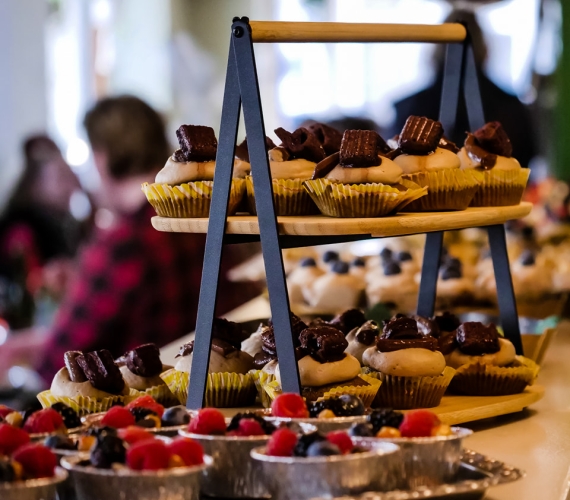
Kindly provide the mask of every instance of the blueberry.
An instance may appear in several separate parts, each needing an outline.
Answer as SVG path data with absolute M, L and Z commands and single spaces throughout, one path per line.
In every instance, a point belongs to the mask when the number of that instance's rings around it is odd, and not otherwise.
M 308 448 L 312 445 L 317 442 L 326 441 L 326 437 L 322 434 L 317 431 L 311 433 L 302 435 L 300 436 L 296 445 L 294 449 L 293 456 L 306 457 L 307 455 Z
M 45 438 L 44 445 L 51 449 L 70 450 L 77 450 L 77 444 L 66 436 L 60 434 L 56 434 Z
M 323 262 L 328 263 L 333 262 L 339 260 L 339 253 L 335 251 L 329 251 L 331 250 L 324 252 L 323 256 L 322 257 Z
M 380 252 L 380 254 L 379 254 L 382 260 L 391 260 L 393 256 L 393 251 L 387 247 L 384 247 Z
M 401 424 L 403 420 L 404 416 L 401 412 L 395 411 L 390 408 L 384 408 L 382 409 L 373 410 L 367 417 L 367 422 L 372 425 L 373 433 L 377 433 L 381 428 L 386 426 L 391 427 L 398 429 Z
M 357 437 L 371 437 L 374 435 L 372 431 L 372 425 L 365 423 L 355 423 L 350 427 L 349 431 L 349 435 Z
M 520 258 L 520 263 L 524 266 L 533 266 L 535 263 L 535 258 L 533 253 L 529 250 L 524 250 L 521 255 Z
M 175 426 L 184 425 L 188 424 L 190 420 L 190 416 L 184 406 L 177 406 L 166 409 L 162 417 L 162 426 L 166 427 L 169 426 Z
M 385 277 L 386 276 L 396 275 L 401 273 L 401 268 L 399 264 L 397 262 L 393 261 L 389 261 L 384 264 L 383 269 Z
M 156 412 L 144 407 L 135 407 L 130 409 L 130 411 L 133 415 L 137 423 L 142 420 L 149 415 L 157 415 Z
M 300 265 L 302 267 L 316 267 L 316 262 L 314 258 L 306 258 L 301 260 Z
M 347 274 L 349 271 L 349 267 L 348 263 L 339 260 L 334 263 L 332 267 L 332 271 L 338 274 Z
M 361 257 L 357 257 L 352 261 L 351 265 L 355 267 L 364 267 L 365 265 L 365 261 Z
M 451 279 L 458 279 L 462 277 L 462 273 L 460 268 L 455 267 L 451 266 L 446 266 L 441 268 L 440 275 L 441 279 L 445 281 Z
M 359 397 L 349 394 L 345 394 L 338 397 L 340 413 L 334 413 L 338 416 L 358 416 L 363 415 L 365 411 L 365 407 L 362 401 Z
M 400 262 L 410 261 L 412 260 L 412 256 L 410 252 L 406 251 L 400 251 L 397 255 L 397 260 Z
M 307 450 L 307 457 L 332 456 L 341 454 L 340 448 L 329 441 L 325 440 L 316 442 L 309 446 Z
M 227 432 L 233 431 L 239 428 L 240 421 L 243 419 L 252 419 L 259 423 L 265 434 L 270 435 L 277 429 L 271 422 L 267 421 L 258 415 L 254 413 L 250 412 L 236 414 L 231 420 L 227 428 Z

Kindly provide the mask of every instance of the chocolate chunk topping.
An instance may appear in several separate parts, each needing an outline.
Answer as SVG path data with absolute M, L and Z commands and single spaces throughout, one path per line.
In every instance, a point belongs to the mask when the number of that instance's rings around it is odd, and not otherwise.
M 401 273 L 401 268 L 399 264 L 395 261 L 386 261 L 383 265 L 383 271 L 385 276 L 387 276 L 396 275 Z
M 282 128 L 275 129 L 275 133 L 282 142 L 281 146 L 285 148 L 291 156 L 291 158 L 300 158 L 317 163 L 325 158 L 325 152 L 321 144 L 315 135 L 306 128 L 302 127 L 291 133 Z
M 332 267 L 332 271 L 337 274 L 348 274 L 349 270 L 349 266 L 348 263 L 339 260 L 334 263 Z
M 437 147 L 448 150 L 454 153 L 455 154 L 459 152 L 460 148 L 453 142 L 446 138 L 446 137 L 442 136 Z
M 441 123 L 425 117 L 410 116 L 406 121 L 399 137 L 398 145 L 403 153 L 413 155 L 425 155 L 435 151 L 443 134 L 443 128 Z
M 388 339 L 378 338 L 376 342 L 376 347 L 379 352 L 391 352 L 403 349 L 412 348 L 421 348 L 433 351 L 438 350 L 438 342 L 435 338 L 427 336 L 419 339 Z
M 343 136 L 340 151 L 339 163 L 344 167 L 354 167 L 359 168 L 377 166 L 381 164 L 381 158 L 379 155 L 378 144 L 380 137 L 375 131 L 361 130 L 346 130 Z
M 232 345 L 239 350 L 241 346 L 241 342 L 249 337 L 249 332 L 244 331 L 242 327 L 237 323 L 229 321 L 223 318 L 215 318 L 213 324 L 212 337 L 218 339 L 222 340 Z
M 185 155 L 181 149 L 177 149 L 173 154 L 174 161 L 183 163 L 184 162 L 188 161 L 187 160 Z
M 303 267 L 316 267 L 317 264 L 316 263 L 315 259 L 311 257 L 303 259 L 300 263 L 300 266 Z
M 339 163 L 340 152 L 337 152 L 325 158 L 318 163 L 315 167 L 311 180 L 314 180 L 326 177 Z
M 323 147 L 326 155 L 330 155 L 339 152 L 343 134 L 334 128 L 322 123 L 314 123 L 306 128 L 315 135 Z
M 362 310 L 354 308 L 345 311 L 331 320 L 329 324 L 343 332 L 346 336 L 352 329 L 362 326 L 366 322 L 366 318 Z
M 369 346 L 373 344 L 380 331 L 378 324 L 374 320 L 369 320 L 361 326 L 358 330 L 355 335 L 355 339 L 361 344 Z
M 456 337 L 454 332 L 452 333 L 447 333 L 444 335 L 440 336 L 438 340 L 439 350 L 445 355 L 450 354 L 457 346 Z
M 494 324 L 486 326 L 479 322 L 468 322 L 460 325 L 455 332 L 455 338 L 460 351 L 468 355 L 480 355 L 494 353 L 500 351 L 499 338 L 499 334 Z
M 381 336 L 382 339 L 421 339 L 423 336 L 418 329 L 417 323 L 415 319 L 402 316 L 404 317 L 397 317 L 388 321 L 384 325 L 383 332 Z
M 492 168 L 496 164 L 497 156 L 498 155 L 488 152 L 479 145 L 474 135 L 469 133 L 468 133 L 464 144 L 466 152 L 469 158 L 476 164 L 480 164 L 483 169 L 487 170 Z
M 249 152 L 247 142 L 247 136 L 242 143 L 235 147 L 235 157 L 241 160 L 246 162 L 250 162 Z M 265 139 L 265 146 L 266 152 L 276 147 L 272 139 L 266 136 Z
M 114 394 L 119 394 L 123 391 L 125 384 L 122 375 L 111 354 L 108 350 L 100 350 L 98 351 L 90 352 L 76 357 L 77 363 L 93 387 L 100 390 Z
M 277 359 L 275 355 L 272 355 L 262 351 L 256 354 L 253 361 L 253 365 L 255 369 L 260 370 L 266 365 L 270 362 L 276 359 Z
M 339 361 L 345 357 L 344 351 L 348 345 L 343 332 L 333 327 L 327 326 L 305 328 L 299 338 L 302 348 L 306 350 L 310 356 L 321 363 Z
M 440 332 L 453 332 L 461 325 L 459 318 L 455 315 L 446 311 L 443 314 L 435 316 L 431 319 L 438 325 Z
M 531 266 L 535 265 L 535 257 L 532 251 L 531 251 L 527 249 L 523 251 L 519 259 L 520 263 L 524 266 Z
M 218 338 L 213 338 L 212 341 L 211 350 L 225 357 L 234 352 L 237 352 L 239 349 L 235 347 L 230 343 L 225 341 Z
M 191 161 L 202 162 L 215 160 L 217 148 L 217 142 L 214 131 L 211 127 L 190 125 L 182 125 L 176 132 L 182 154 L 186 161 Z
M 294 342 L 296 346 L 300 345 L 298 339 L 299 336 L 302 331 L 307 328 L 306 323 L 301 320 L 296 314 L 290 313 L 291 317 L 291 321 L 292 331 Z M 270 319 L 268 323 L 271 328 L 274 328 L 271 319 Z
M 439 328 L 437 324 L 434 320 L 420 316 L 414 314 L 413 319 L 415 319 L 417 324 L 418 330 L 422 335 L 427 336 L 432 336 L 438 338 L 440 334 Z
M 158 375 L 162 372 L 162 363 L 160 359 L 160 353 L 158 347 L 152 343 L 148 343 L 140 346 L 126 353 L 125 356 L 126 365 L 129 370 L 136 375 L 143 377 L 152 377 Z
M 88 381 L 83 371 L 78 364 L 76 359 L 78 356 L 82 356 L 83 353 L 79 351 L 69 351 L 64 354 L 64 362 L 68 372 L 69 373 L 69 377 L 72 382 L 79 382 L 77 383 Z
M 191 342 L 183 344 L 180 348 L 178 354 L 175 356 L 176 358 L 189 355 L 193 352 L 194 345 L 194 341 L 191 341 Z
M 486 123 L 483 127 L 482 127 L 473 133 L 477 142 L 482 148 L 491 153 L 502 156 L 509 157 L 512 155 L 512 144 L 506 132 L 500 122 L 496 121 Z

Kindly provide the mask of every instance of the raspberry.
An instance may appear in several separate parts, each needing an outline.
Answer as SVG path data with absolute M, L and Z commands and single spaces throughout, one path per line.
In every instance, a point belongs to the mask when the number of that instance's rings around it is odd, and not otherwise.
M 179 456 L 186 466 L 191 466 L 203 464 L 203 456 L 204 454 L 202 446 L 197 442 L 189 438 L 180 437 L 175 439 L 167 446 L 171 454 Z
M 135 418 L 131 412 L 124 407 L 116 406 L 110 408 L 106 413 L 101 420 L 100 424 L 103 426 L 107 426 L 119 429 L 120 428 L 124 428 L 130 426 L 135 425 Z
M 10 455 L 18 448 L 23 445 L 27 444 L 30 440 L 29 434 L 25 431 L 7 424 L 0 424 L 0 455 Z
M 259 423 L 259 424 L 263 430 L 264 434 L 269 435 L 273 433 L 276 429 L 275 425 L 256 414 L 251 412 L 247 412 L 243 413 L 237 413 L 231 420 L 227 427 L 228 434 L 229 436 L 231 431 L 237 431 L 239 427 L 241 420 L 246 419 L 254 420 Z M 240 435 L 239 432 L 232 434 L 235 435 Z
M 205 408 L 198 411 L 197 415 L 192 418 L 188 426 L 188 432 L 198 434 L 221 435 L 226 435 L 226 425 L 224 416 L 220 411 L 214 408 Z
M 287 457 L 293 455 L 293 451 L 297 443 L 297 435 L 292 431 L 287 428 L 281 428 L 274 432 L 268 442 L 266 448 L 266 454 L 270 456 L 283 456 Z
M 30 433 L 51 433 L 65 428 L 64 422 L 62 416 L 56 411 L 50 408 L 46 408 L 32 414 L 25 423 L 23 429 Z
M 130 445 L 134 444 L 134 443 L 148 439 L 154 439 L 154 436 L 142 428 L 137 426 L 131 426 L 124 428 L 120 429 L 118 433 L 119 437 Z
M 31 478 L 53 477 L 57 461 L 56 455 L 48 448 L 41 444 L 30 443 L 19 448 L 13 455 L 12 459 L 21 464 L 26 477 Z
M 402 437 L 428 437 L 432 435 L 432 429 L 440 425 L 440 421 L 437 415 L 428 410 L 415 410 L 404 415 L 404 419 L 399 428 Z
M 237 430 L 237 435 L 245 437 L 250 436 L 261 436 L 266 434 L 260 424 L 254 419 L 249 419 L 245 418 L 239 422 L 239 426 Z
M 156 470 L 168 468 L 170 458 L 172 454 L 165 443 L 156 439 L 137 442 L 131 446 L 127 452 L 126 461 L 128 467 L 134 470 Z
M 309 413 L 305 401 L 300 395 L 292 393 L 284 393 L 277 397 L 272 403 L 271 407 L 273 416 L 277 417 L 300 418 L 309 418 Z
M 7 416 L 9 414 L 15 411 L 7 406 L 3 405 L 0 405 L 0 417 L 3 418 Z
M 329 442 L 337 446 L 340 450 L 342 454 L 347 454 L 351 452 L 354 446 L 352 441 L 350 437 L 346 432 L 342 431 L 334 431 L 329 433 L 325 436 Z
M 162 417 L 164 410 L 164 406 L 158 403 L 149 395 L 145 395 L 139 397 L 127 405 L 126 408 L 130 410 L 139 407 L 146 408 L 157 414 L 160 417 Z

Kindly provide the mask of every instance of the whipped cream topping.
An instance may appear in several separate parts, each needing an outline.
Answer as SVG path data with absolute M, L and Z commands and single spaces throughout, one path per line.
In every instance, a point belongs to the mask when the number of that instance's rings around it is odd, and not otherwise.
M 365 350 L 362 357 L 363 364 L 371 367 L 378 371 L 387 375 L 407 377 L 424 376 L 436 376 L 441 375 L 446 365 L 445 358 L 441 352 L 420 348 L 409 348 L 388 352 L 379 352 L 375 345 Z
M 177 162 L 171 155 L 165 165 L 157 174 L 155 180 L 156 183 L 173 185 L 200 180 L 213 180 L 215 168 L 215 161 L 199 162 Z
M 324 178 L 346 184 L 369 183 L 395 184 L 400 182 L 403 171 L 402 168 L 393 161 L 385 157 L 381 157 L 381 165 L 364 168 L 359 168 L 345 167 L 338 165 L 330 172 Z
M 317 387 L 329 384 L 346 381 L 355 378 L 360 372 L 360 362 L 350 354 L 346 354 L 343 360 L 323 363 L 318 362 L 310 356 L 305 356 L 298 361 L 300 380 L 302 386 Z M 278 382 L 281 383 L 280 372 L 279 366 L 275 370 L 275 376 Z
M 506 366 L 516 360 L 516 354 L 514 346 L 509 340 L 503 338 L 499 338 L 499 344 L 500 348 L 498 352 L 490 354 L 478 355 L 468 355 L 463 353 L 457 348 L 445 357 L 448 365 L 454 368 L 458 368 L 463 365 L 474 362 L 497 366 Z
M 503 171 L 516 170 L 522 168 L 519 162 L 515 158 L 511 157 L 507 157 L 498 155 L 495 164 L 491 170 L 505 170 Z M 472 159 L 467 153 L 465 147 L 462 147 L 457 154 L 460 162 L 460 168 L 463 169 L 478 168 L 482 169 L 480 163 L 475 163 Z
M 394 160 L 402 169 L 405 174 L 411 174 L 425 172 L 459 168 L 460 162 L 458 156 L 449 150 L 438 147 L 434 152 L 427 155 L 410 155 L 404 154 L 397 156 Z
M 316 163 L 303 159 L 293 159 L 295 160 L 279 161 L 269 161 L 271 174 L 273 179 L 294 179 L 309 180 L 312 176 Z

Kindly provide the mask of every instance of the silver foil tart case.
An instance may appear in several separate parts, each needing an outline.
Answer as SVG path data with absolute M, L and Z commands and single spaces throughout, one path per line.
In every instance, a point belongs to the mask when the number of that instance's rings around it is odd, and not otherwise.
M 68 472 L 57 466 L 54 477 L 50 478 L 33 479 L 24 481 L 19 481 L 7 483 L 0 483 L 0 499 L 5 500 L 56 500 L 58 487 L 65 482 L 68 477 Z
M 320 432 L 327 433 L 332 431 L 345 430 L 349 429 L 354 423 L 365 423 L 367 418 L 366 414 L 361 416 L 342 417 L 324 418 L 298 418 L 276 417 L 266 417 L 264 418 L 278 426 L 283 423 L 306 424 L 314 425 Z

